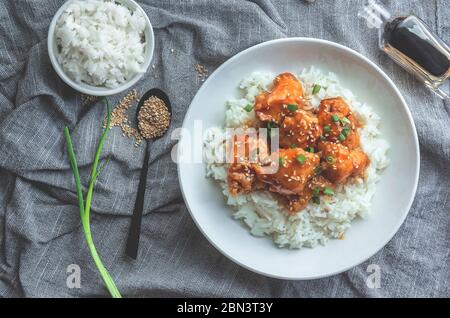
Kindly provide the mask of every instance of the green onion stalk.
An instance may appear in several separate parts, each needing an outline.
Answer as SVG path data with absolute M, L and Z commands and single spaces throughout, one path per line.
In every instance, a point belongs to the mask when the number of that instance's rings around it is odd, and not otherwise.
M 93 260 L 108 291 L 113 298 L 121 298 L 121 295 L 111 276 L 103 264 L 95 246 L 93 241 L 90 224 L 90 212 L 94 186 L 97 178 L 107 163 L 108 159 L 99 169 L 99 164 L 101 152 L 110 127 L 111 110 L 108 99 L 105 96 L 104 101 L 107 108 L 106 125 L 101 136 L 96 152 L 91 172 L 90 179 L 86 196 L 86 200 L 84 200 L 77 161 L 68 127 L 64 127 L 64 136 L 65 136 L 70 163 L 75 182 L 77 196 L 81 219 L 87 245 Z

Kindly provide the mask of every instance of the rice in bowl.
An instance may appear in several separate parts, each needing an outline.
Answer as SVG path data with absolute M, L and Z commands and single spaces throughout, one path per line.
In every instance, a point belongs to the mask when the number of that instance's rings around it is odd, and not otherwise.
M 322 99 L 340 96 L 348 103 L 352 111 L 363 125 L 358 131 L 361 138 L 361 147 L 368 156 L 371 162 L 366 171 L 364 178 L 356 178 L 350 183 L 338 186 L 333 197 L 328 200 L 321 200 L 319 204 L 309 203 L 305 209 L 295 214 L 290 214 L 284 206 L 279 203 L 269 191 L 263 190 L 232 196 L 228 190 L 227 175 L 228 164 L 223 163 L 225 149 L 224 142 L 231 136 L 227 135 L 226 128 L 238 128 L 255 119 L 254 111 L 247 112 L 244 108 L 249 104 L 254 104 L 255 98 L 261 91 L 270 89 L 274 74 L 258 72 L 252 74 L 241 82 L 242 98 L 227 101 L 224 127 L 216 127 L 209 130 L 204 141 L 204 151 L 206 164 L 206 175 L 215 180 L 219 184 L 226 199 L 226 203 L 233 208 L 233 217 L 244 222 L 249 229 L 250 233 L 256 236 L 270 236 L 277 246 L 291 248 L 314 247 L 320 244 L 324 244 L 330 239 L 342 239 L 346 230 L 350 227 L 353 220 L 358 217 L 364 218 L 369 212 L 376 185 L 380 179 L 382 171 L 389 165 L 387 154 L 389 147 L 388 143 L 383 139 L 379 130 L 380 118 L 369 106 L 356 100 L 354 93 L 340 85 L 338 77 L 334 73 L 325 74 L 319 69 L 313 67 L 296 74 L 301 83 L 312 106 L 317 108 Z M 312 95 L 313 87 L 317 84 L 322 87 L 317 94 Z
M 58 20 L 55 27 L 56 55 L 57 60 L 66 74 L 77 83 L 83 83 L 98 87 L 115 88 L 133 78 L 136 74 L 145 72 L 144 68 L 146 41 L 145 37 L 146 19 L 138 8 L 131 10 L 126 6 L 116 2 L 107 0 L 74 0 L 67 7 Z

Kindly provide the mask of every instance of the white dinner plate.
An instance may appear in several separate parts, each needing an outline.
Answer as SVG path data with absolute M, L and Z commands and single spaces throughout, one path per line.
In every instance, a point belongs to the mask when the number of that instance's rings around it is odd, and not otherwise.
M 382 174 L 382 179 L 377 185 L 369 216 L 362 220 L 357 218 L 345 235 L 345 240 L 331 240 L 324 246 L 318 246 L 312 249 L 291 250 L 278 248 L 269 237 L 260 238 L 252 236 L 242 223 L 233 219 L 231 208 L 227 205 L 219 187 L 214 181 L 205 177 L 205 165 L 201 163 L 178 163 L 179 181 L 186 204 L 199 229 L 218 250 L 233 261 L 250 270 L 271 277 L 296 280 L 321 278 L 345 271 L 365 261 L 382 248 L 395 234 L 405 219 L 413 201 L 418 183 L 419 169 L 419 148 L 417 134 L 412 117 L 403 97 L 391 79 L 375 64 L 360 54 L 346 47 L 329 41 L 307 38 L 290 38 L 266 42 L 247 49 L 231 58 L 216 70 L 201 87 L 192 102 L 184 120 L 183 127 L 193 133 L 195 120 L 202 120 L 204 128 L 224 125 L 225 102 L 230 98 L 239 97 L 238 86 L 243 79 L 255 71 L 266 71 L 276 74 L 284 72 L 298 72 L 302 69 L 314 65 L 326 72 L 331 71 L 338 75 L 343 86 L 352 90 L 360 102 L 368 103 L 381 118 L 381 133 L 391 146 L 388 155 L 391 163 Z M 181 137 L 178 150 L 194 138 Z

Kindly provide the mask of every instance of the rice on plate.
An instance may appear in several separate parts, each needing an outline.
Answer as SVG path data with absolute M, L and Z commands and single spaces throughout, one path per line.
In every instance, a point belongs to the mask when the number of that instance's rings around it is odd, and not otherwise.
M 225 142 L 230 136 L 226 133 L 226 128 L 240 128 L 250 121 L 255 121 L 255 112 L 243 109 L 250 104 L 254 104 L 256 96 L 263 91 L 271 88 L 274 73 L 256 72 L 243 80 L 239 86 L 243 95 L 241 99 L 230 99 L 226 105 L 224 127 L 214 127 L 209 129 L 204 140 L 204 155 L 206 163 L 206 176 L 218 182 L 226 199 L 226 204 L 233 208 L 233 217 L 244 222 L 253 236 L 270 236 L 277 246 L 291 248 L 314 247 L 320 244 L 325 244 L 330 238 L 343 239 L 345 231 L 350 227 L 353 220 L 358 217 L 364 218 L 369 211 L 377 182 L 380 180 L 382 171 L 389 165 L 387 154 L 390 145 L 382 137 L 379 130 L 380 118 L 369 106 L 356 100 L 355 96 L 349 89 L 342 87 L 337 76 L 333 73 L 324 74 L 320 69 L 312 67 L 296 74 L 303 86 L 306 97 L 314 108 L 318 108 L 322 99 L 340 96 L 345 100 L 362 125 L 358 131 L 361 139 L 361 148 L 368 155 L 370 162 L 364 177 L 356 178 L 353 182 L 338 186 L 333 197 L 328 200 L 321 200 L 319 204 L 311 203 L 302 211 L 295 214 L 289 213 L 287 209 L 277 201 L 273 194 L 266 190 L 254 191 L 248 194 L 240 193 L 235 196 L 231 195 L 228 188 L 227 174 L 228 164 L 224 162 Z M 321 89 L 316 94 L 312 94 L 315 85 L 320 85 Z

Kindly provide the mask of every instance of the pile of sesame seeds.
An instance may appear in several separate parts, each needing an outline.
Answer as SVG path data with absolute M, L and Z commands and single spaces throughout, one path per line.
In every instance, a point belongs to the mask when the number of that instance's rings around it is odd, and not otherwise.
M 135 146 L 139 146 L 141 143 L 143 138 L 139 132 L 136 128 L 132 127 L 128 116 L 126 112 L 133 104 L 139 100 L 139 95 L 137 90 L 132 90 L 116 105 L 111 113 L 110 130 L 114 127 L 120 127 L 122 131 L 122 135 L 126 137 L 135 139 Z M 104 128 L 106 125 L 106 120 L 104 123 Z
M 94 96 L 82 94 L 81 97 L 81 104 L 84 108 L 84 106 L 88 106 L 98 101 L 100 99 L 96 96 Z
M 138 114 L 138 124 L 139 130 L 144 138 L 149 139 L 162 136 L 166 132 L 170 125 L 171 115 L 166 104 L 159 98 L 155 96 L 152 96 L 144 102 Z
M 140 145 L 144 138 L 149 139 L 161 136 L 166 132 L 170 124 L 171 116 L 166 104 L 160 99 L 154 96 L 151 97 L 145 101 L 138 114 L 138 123 L 139 130 L 133 126 L 126 111 L 140 100 L 140 96 L 137 90 L 132 90 L 115 106 L 111 113 L 110 122 L 110 130 L 114 127 L 118 127 L 121 129 L 123 137 L 134 138 L 136 147 Z M 106 118 L 103 123 L 103 127 L 106 127 Z
M 208 77 L 209 72 L 205 66 L 200 64 L 196 64 L 195 67 L 196 73 L 197 71 L 197 75 L 203 83 L 204 80 L 205 82 L 206 77 Z

